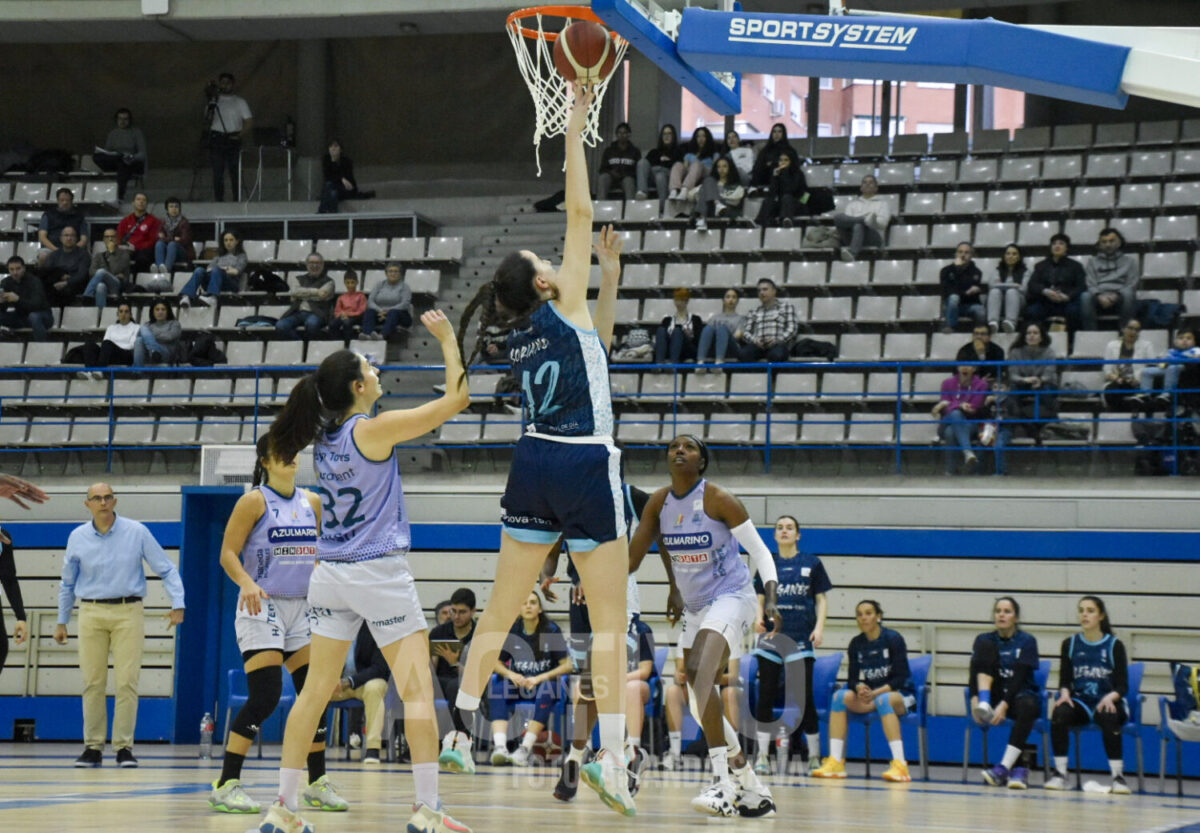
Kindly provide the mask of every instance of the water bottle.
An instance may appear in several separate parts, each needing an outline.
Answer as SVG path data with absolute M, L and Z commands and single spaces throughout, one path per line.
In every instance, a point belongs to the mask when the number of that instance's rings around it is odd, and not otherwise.
M 777 733 L 776 742 L 776 764 L 778 773 L 786 776 L 789 760 L 790 734 L 786 726 L 780 726 Z
M 210 712 L 206 712 L 202 718 L 200 725 L 200 733 L 199 758 L 205 760 L 211 760 L 212 756 L 212 748 L 213 736 L 215 728 L 214 720 Z

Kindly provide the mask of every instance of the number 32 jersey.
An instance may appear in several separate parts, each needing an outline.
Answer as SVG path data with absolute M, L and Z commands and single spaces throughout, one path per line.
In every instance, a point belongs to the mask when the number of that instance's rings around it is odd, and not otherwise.
M 358 413 L 333 430 L 319 437 L 314 446 L 314 468 L 318 484 L 315 490 L 321 497 L 323 507 L 318 552 L 319 560 L 351 562 L 371 560 L 391 553 L 407 553 L 411 543 L 409 520 L 407 516 L 401 478 L 394 452 L 384 461 L 369 460 L 358 449 L 353 436 L 354 425 L 366 416 Z
M 613 433 L 613 417 L 606 351 L 595 329 L 582 330 L 563 317 L 552 300 L 533 311 L 528 328 L 513 331 L 508 338 L 509 354 L 514 376 L 524 393 L 523 416 L 525 433 L 549 439 L 572 437 L 610 438 Z

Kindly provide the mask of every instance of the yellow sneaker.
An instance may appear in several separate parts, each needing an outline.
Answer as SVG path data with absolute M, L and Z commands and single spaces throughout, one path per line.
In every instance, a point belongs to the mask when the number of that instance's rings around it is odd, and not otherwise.
M 901 760 L 892 760 L 887 770 L 883 773 L 882 779 L 892 782 L 911 782 L 911 777 L 906 762 Z
M 832 757 L 826 757 L 821 766 L 811 772 L 811 777 L 823 778 L 846 779 L 847 775 L 845 768 L 844 761 L 838 760 Z

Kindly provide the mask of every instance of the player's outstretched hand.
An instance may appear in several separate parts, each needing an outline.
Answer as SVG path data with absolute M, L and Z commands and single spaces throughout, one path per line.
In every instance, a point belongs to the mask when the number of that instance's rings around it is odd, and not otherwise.
M 603 272 L 619 272 L 620 266 L 620 257 L 623 250 L 624 240 L 610 224 L 602 227 L 598 235 L 598 239 L 593 244 L 593 251 Z
M 432 309 L 422 314 L 420 318 L 421 322 L 432 335 L 444 344 L 447 340 L 454 341 L 455 335 L 451 324 L 445 314 L 440 309 Z
M 26 501 L 30 503 L 44 503 L 50 498 L 45 492 L 31 483 L 20 478 L 6 474 L 0 474 L 0 498 L 8 498 L 26 510 L 30 508 Z
M 595 93 L 592 87 L 576 82 L 572 82 L 572 104 L 567 126 L 567 132 L 579 135 L 583 131 L 591 105 L 595 99 Z

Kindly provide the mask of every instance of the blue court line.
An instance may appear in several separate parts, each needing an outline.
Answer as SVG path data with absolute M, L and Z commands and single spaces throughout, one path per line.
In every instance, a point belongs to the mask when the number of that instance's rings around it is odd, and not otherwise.
M 103 800 L 119 800 L 160 795 L 179 795 L 206 791 L 211 788 L 207 783 L 200 785 L 182 785 L 126 791 L 115 793 L 111 792 L 97 793 L 78 793 L 38 799 L 0 799 L 0 811 L 25 809 L 66 805 L 74 805 Z
M 1181 827 L 1173 828 L 1163 833 L 1200 833 L 1200 823 L 1195 824 L 1191 824 Z

